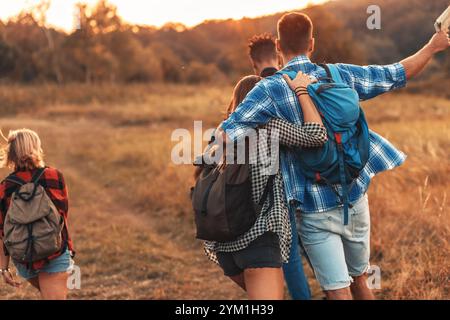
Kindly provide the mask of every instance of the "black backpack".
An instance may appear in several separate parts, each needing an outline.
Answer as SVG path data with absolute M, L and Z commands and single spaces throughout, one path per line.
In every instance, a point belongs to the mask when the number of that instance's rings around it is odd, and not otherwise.
M 258 215 L 268 213 L 273 205 L 273 189 L 274 175 L 269 176 L 269 178 L 259 202 L 255 205 L 252 199 L 252 187 L 248 164 L 226 164 L 221 168 L 216 165 L 203 165 L 203 169 L 200 175 L 191 191 L 191 197 L 193 208 L 195 212 L 195 220 L 197 231 L 197 238 L 203 240 L 222 242 L 229 242 L 235 240 L 250 229 L 255 223 Z M 270 195 L 270 203 L 266 210 L 262 212 L 263 205 Z

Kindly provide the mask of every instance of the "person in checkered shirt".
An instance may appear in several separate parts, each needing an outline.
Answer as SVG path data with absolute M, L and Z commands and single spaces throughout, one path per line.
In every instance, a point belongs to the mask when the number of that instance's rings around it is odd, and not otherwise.
M 27 182 L 32 181 L 39 169 L 44 168 L 43 174 L 36 180 L 45 190 L 64 220 L 64 225 L 62 233 L 62 248 L 43 260 L 34 262 L 31 268 L 17 261 L 13 261 L 20 276 L 40 291 L 42 299 L 61 300 L 66 299 L 67 293 L 67 279 L 74 264 L 72 259 L 74 255 L 73 243 L 69 234 L 67 221 L 68 213 L 68 193 L 63 174 L 57 169 L 45 166 L 40 139 L 36 132 L 26 129 L 11 131 L 6 139 L 7 143 L 2 151 L 1 166 L 14 169 L 9 177 L 13 176 Z M 9 267 L 10 259 L 6 248 L 3 243 L 3 226 L 11 201 L 12 195 L 20 186 L 6 179 L 0 183 L 0 272 L 5 283 L 14 287 L 21 287 L 20 283 L 15 277 Z
M 291 298 L 295 300 L 307 300 L 311 299 L 311 292 L 303 266 L 301 252 L 299 249 L 299 240 L 297 234 L 295 215 L 290 215 L 290 222 L 292 235 L 288 262 L 283 264 L 283 272 L 285 281 Z M 249 49 L 248 54 L 256 75 L 258 75 L 264 78 L 274 75 L 280 67 L 280 55 L 277 53 L 275 37 L 270 34 L 264 33 L 262 34 L 253 36 L 249 41 L 248 47 Z M 288 130 L 285 134 L 289 134 Z M 291 135 L 295 134 L 293 131 Z
M 353 207 L 348 226 L 343 226 L 343 207 L 336 198 L 336 191 L 340 193 L 341 185 L 323 186 L 306 179 L 301 170 L 301 165 L 296 154 L 297 150 L 281 150 L 281 168 L 286 196 L 290 209 L 291 215 L 296 215 L 298 220 L 297 225 L 304 249 L 314 270 L 315 275 L 328 299 L 375 299 L 367 284 L 367 275 L 370 253 L 370 219 L 367 192 L 371 179 L 374 175 L 401 165 L 405 160 L 406 156 L 385 139 L 371 130 L 369 136 L 369 160 L 349 192 L 349 200 Z M 249 130 L 267 123 L 274 118 L 283 119 L 295 124 L 303 124 L 304 118 L 292 87 L 296 88 L 296 80 L 288 84 L 281 74 L 276 74 L 259 82 L 231 116 L 221 124 L 217 136 L 232 141 L 242 139 Z M 335 65 L 344 81 L 356 91 L 361 100 L 371 99 L 383 93 L 405 86 L 407 80 L 419 74 L 436 53 L 447 49 L 450 45 L 449 35 L 445 30 L 436 33 L 424 47 L 415 54 L 397 63 L 382 66 L 378 65 L 361 66 L 339 63 Z M 299 13 L 289 13 L 280 18 L 278 25 L 277 49 L 284 61 L 285 67 L 300 74 L 304 73 L 316 79 L 326 77 L 326 71 L 309 60 L 315 45 L 312 22 L 307 15 Z
M 303 94 L 298 96 L 305 114 L 305 125 L 295 125 L 283 120 L 275 119 L 264 126 L 256 130 L 257 139 L 249 151 L 249 170 L 251 181 L 252 199 L 256 206 L 259 202 L 267 185 L 270 189 L 270 195 L 262 205 L 264 214 L 260 214 L 251 228 L 231 242 L 224 242 L 206 241 L 204 246 L 206 255 L 223 269 L 225 275 L 235 282 L 247 292 L 249 299 L 283 299 L 284 295 L 283 272 L 281 267 L 289 260 L 292 242 L 291 237 L 292 233 L 288 209 L 286 205 L 282 179 L 278 164 L 278 150 L 275 161 L 271 155 L 272 145 L 272 137 L 276 136 L 279 144 L 288 147 L 320 147 L 327 141 L 327 134 L 319 114 L 308 94 Z M 235 108 L 255 85 L 260 81 L 261 77 L 254 75 L 245 77 L 239 81 L 234 90 L 232 101 L 226 111 L 227 117 L 234 112 Z M 218 146 L 212 141 L 205 152 L 197 161 L 196 178 L 200 175 L 204 163 L 214 163 L 214 154 Z M 302 79 L 304 87 L 312 80 L 305 74 Z M 269 184 L 268 171 L 272 176 L 273 182 Z

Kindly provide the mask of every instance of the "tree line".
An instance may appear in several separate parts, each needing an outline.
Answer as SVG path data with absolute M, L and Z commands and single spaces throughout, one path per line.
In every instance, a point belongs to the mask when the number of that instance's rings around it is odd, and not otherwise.
M 44 0 L 32 10 L 22 12 L 15 17 L 0 23 L 0 80 L 12 82 L 54 82 L 58 83 L 81 82 L 87 83 L 106 82 L 153 82 L 196 83 L 214 81 L 234 81 L 239 77 L 252 72 L 247 55 L 247 41 L 252 35 L 264 32 L 276 33 L 276 23 L 282 13 L 252 19 L 207 21 L 193 28 L 187 28 L 181 24 L 169 23 L 160 28 L 128 24 L 122 20 L 115 6 L 105 0 L 101 0 L 91 9 L 84 3 L 77 4 L 77 28 L 69 34 L 47 26 L 46 15 L 51 0 Z M 432 22 L 448 4 L 446 0 L 423 1 L 419 0 L 378 0 L 382 14 L 382 30 L 370 30 L 366 29 L 367 7 L 373 1 L 365 0 L 337 1 L 321 5 L 312 6 L 302 10 L 310 16 L 315 26 L 316 48 L 313 58 L 316 62 L 383 63 L 392 62 L 412 52 L 422 45 L 433 32 Z M 443 63 L 447 59 L 445 67 L 450 74 L 450 58 L 441 57 Z

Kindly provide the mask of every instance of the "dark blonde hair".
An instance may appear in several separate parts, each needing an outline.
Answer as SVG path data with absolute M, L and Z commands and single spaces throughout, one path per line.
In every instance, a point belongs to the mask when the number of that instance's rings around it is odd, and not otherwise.
M 251 75 L 243 78 L 238 82 L 233 91 L 232 99 L 229 105 L 225 110 L 226 114 L 225 120 L 229 117 L 231 113 L 233 113 L 239 104 L 244 100 L 246 96 L 255 86 L 261 79 L 261 77 L 253 75 Z M 201 173 L 203 169 L 201 166 L 196 166 L 194 172 L 194 179 L 197 180 Z
M 28 170 L 32 170 L 36 168 L 45 166 L 44 159 L 43 161 L 44 155 L 41 145 L 41 141 L 37 133 L 28 129 L 11 130 L 7 138 L 4 137 L 7 143 L 1 150 L 0 159 L 0 167 L 8 167 L 17 170 L 21 169 Z
M 231 102 L 230 103 L 226 110 L 226 118 L 230 117 L 230 114 L 234 112 L 238 105 L 244 100 L 247 95 L 255 86 L 261 79 L 261 77 L 253 75 L 249 75 L 241 79 L 237 84 L 234 89 Z

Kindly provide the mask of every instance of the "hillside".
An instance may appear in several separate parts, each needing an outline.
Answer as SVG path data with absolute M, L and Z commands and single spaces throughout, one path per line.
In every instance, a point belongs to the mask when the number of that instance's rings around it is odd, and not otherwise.
M 9 81 L 31 82 L 46 81 L 62 83 L 75 82 L 183 82 L 191 83 L 221 81 L 233 82 L 243 75 L 252 72 L 248 59 L 246 44 L 251 35 L 265 32 L 276 33 L 276 22 L 282 13 L 252 19 L 207 21 L 193 28 L 187 28 L 179 24 L 168 24 L 159 29 L 143 26 L 128 25 L 122 21 L 115 7 L 102 0 L 93 12 L 80 4 L 80 28 L 68 35 L 45 27 L 45 21 L 38 20 L 32 13 L 23 13 L 11 21 L 0 23 L 0 78 Z M 313 60 L 318 62 L 389 63 L 411 54 L 426 42 L 434 31 L 433 22 L 448 4 L 448 0 L 423 1 L 419 0 L 338 0 L 300 10 L 311 16 L 315 25 L 316 49 Z M 370 30 L 366 28 L 367 6 L 378 4 L 381 9 L 381 30 Z M 429 70 L 430 76 L 439 71 L 446 71 L 449 75 L 450 59 L 448 54 L 439 58 Z

